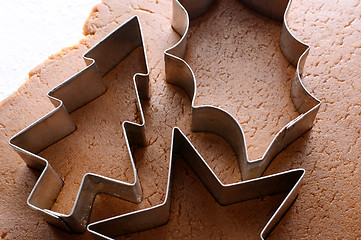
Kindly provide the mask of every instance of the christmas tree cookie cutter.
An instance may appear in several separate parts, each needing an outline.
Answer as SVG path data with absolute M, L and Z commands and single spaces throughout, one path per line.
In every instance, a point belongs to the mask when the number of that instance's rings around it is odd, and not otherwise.
M 27 200 L 28 205 L 40 213 L 47 222 L 66 231 L 80 233 L 86 230 L 94 199 L 98 193 L 107 193 L 138 204 L 142 198 L 142 192 L 131 150 L 131 145 L 146 145 L 144 125 L 144 117 L 140 100 L 146 100 L 149 96 L 149 75 L 147 59 L 138 17 L 135 16 L 115 30 L 83 55 L 87 67 L 50 91 L 47 95 L 56 108 L 52 111 L 11 138 L 9 144 L 23 159 L 29 167 L 39 170 L 41 174 Z M 133 78 L 137 97 L 137 107 L 140 123 L 126 121 L 122 124 L 134 176 L 133 184 L 90 173 L 84 175 L 71 213 L 67 215 L 50 210 L 63 186 L 63 182 L 47 161 L 47 160 L 36 154 L 77 130 L 69 114 L 79 108 L 103 94 L 107 90 L 102 77 L 111 70 L 139 46 L 143 49 L 139 64 L 143 67 L 144 73 L 136 73 Z

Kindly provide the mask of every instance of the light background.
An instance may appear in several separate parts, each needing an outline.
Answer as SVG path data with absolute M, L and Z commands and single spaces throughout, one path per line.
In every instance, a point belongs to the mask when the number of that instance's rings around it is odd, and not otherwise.
M 52 54 L 59 52 L 62 48 L 74 45 L 83 37 L 82 30 L 83 25 L 93 6 L 102 0 L 28 0 L 24 1 L 18 0 L 0 0 L 0 94 L 0 101 L 15 92 L 25 81 L 30 70 L 45 60 Z

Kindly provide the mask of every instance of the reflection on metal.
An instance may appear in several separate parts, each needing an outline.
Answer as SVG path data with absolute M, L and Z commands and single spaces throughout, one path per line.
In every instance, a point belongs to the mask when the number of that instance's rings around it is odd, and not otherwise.
M 56 108 L 51 112 L 17 134 L 9 142 L 14 150 L 22 157 L 28 166 L 42 172 L 27 201 L 29 205 L 40 213 L 46 221 L 64 230 L 80 233 L 86 230 L 93 202 L 98 193 L 106 193 L 137 203 L 141 201 L 142 192 L 130 147 L 135 144 L 140 145 L 145 145 L 144 117 L 141 106 L 140 100 L 148 98 L 149 79 L 148 66 L 140 25 L 137 17 L 133 17 L 84 54 L 84 58 L 88 66 L 83 70 L 50 91 L 48 96 Z M 137 105 L 141 123 L 124 122 L 122 126 L 126 140 L 134 175 L 134 183 L 128 183 L 90 173 L 84 175 L 71 213 L 67 215 L 56 212 L 50 210 L 63 186 L 63 182 L 47 161 L 37 154 L 46 148 L 75 131 L 76 127 L 69 114 L 79 108 L 103 94 L 106 90 L 102 77 L 138 47 L 143 47 L 143 55 L 139 64 L 143 66 L 144 72 L 135 74 L 133 79 L 137 96 Z

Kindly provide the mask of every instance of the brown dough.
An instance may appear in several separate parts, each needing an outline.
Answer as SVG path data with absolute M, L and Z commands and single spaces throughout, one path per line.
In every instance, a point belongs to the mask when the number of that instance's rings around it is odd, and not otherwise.
M 26 200 L 39 175 L 36 171 L 29 169 L 22 160 L 8 145 L 8 140 L 16 133 L 54 108 L 45 95 L 48 91 L 83 68 L 82 54 L 119 25 L 136 14 L 140 17 L 151 72 L 150 79 L 151 99 L 143 104 L 144 108 L 149 146 L 135 149 L 136 164 L 144 193 L 144 200 L 139 204 L 133 204 L 110 196 L 100 195 L 96 198 L 90 222 L 155 205 L 163 201 L 167 179 L 171 131 L 174 126 L 180 127 L 194 144 L 223 182 L 229 183 L 241 180 L 236 159 L 228 144 L 218 136 L 202 133 L 192 133 L 190 129 L 190 101 L 181 90 L 166 83 L 164 77 L 163 51 L 177 42 L 179 38 L 171 28 L 171 1 L 123 1 L 109 0 L 95 6 L 84 26 L 85 38 L 76 45 L 52 56 L 30 72 L 28 81 L 12 96 L 0 103 L 0 237 L 6 239 L 90 239 L 90 234 L 70 235 L 49 225 L 26 205 Z M 295 35 L 312 47 L 305 69 L 306 73 L 305 83 L 309 90 L 323 102 L 313 129 L 295 142 L 277 156 L 265 174 L 269 174 L 296 168 L 305 168 L 306 174 L 298 198 L 268 239 L 361 238 L 360 221 L 361 201 L 358 186 L 361 179 L 359 162 L 361 121 L 359 69 L 361 40 L 360 5 L 358 1 L 319 1 L 293 0 L 288 22 Z M 230 112 L 240 123 L 245 132 L 250 159 L 260 158 L 277 131 L 297 115 L 289 96 L 290 81 L 294 71 L 282 55 L 278 46 L 281 25 L 249 10 L 236 0 L 218 1 L 205 16 L 191 23 L 186 59 L 195 72 L 198 90 L 196 104 L 209 104 L 218 106 Z M 92 172 L 129 182 L 133 177 L 121 127 L 123 120 L 136 120 L 135 99 L 131 76 L 137 71 L 135 52 L 104 78 L 108 92 L 71 115 L 78 127 L 77 131 L 41 153 L 64 180 L 65 184 L 52 210 L 70 213 L 83 173 Z M 120 238 L 145 239 L 258 239 L 260 232 L 284 196 L 280 195 L 253 200 L 224 207 L 217 203 L 186 164 L 180 158 L 176 160 L 172 194 L 171 220 L 165 226 Z

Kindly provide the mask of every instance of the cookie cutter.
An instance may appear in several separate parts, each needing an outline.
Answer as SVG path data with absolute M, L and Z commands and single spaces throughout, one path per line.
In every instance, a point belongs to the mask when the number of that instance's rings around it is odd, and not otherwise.
M 131 150 L 131 145 L 146 145 L 144 125 L 144 117 L 141 105 L 141 100 L 149 99 L 149 74 L 146 54 L 140 25 L 137 15 L 115 30 L 83 55 L 87 67 L 50 91 L 48 96 L 55 107 L 55 109 L 11 138 L 9 144 L 23 159 L 29 167 L 39 170 L 41 174 L 27 200 L 28 205 L 40 213 L 47 222 L 66 231 L 80 233 L 86 230 L 93 202 L 98 193 L 107 193 L 138 204 L 142 197 L 142 192 Z M 138 47 L 143 47 L 142 56 L 139 64 L 143 67 L 144 73 L 136 73 L 133 77 L 137 99 L 137 107 L 140 123 L 125 121 L 122 125 L 133 171 L 134 177 L 133 183 L 128 183 L 91 173 L 84 174 L 71 214 L 67 215 L 50 210 L 63 186 L 63 182 L 47 161 L 47 160 L 36 154 L 75 131 L 76 127 L 69 114 L 103 94 L 107 89 L 101 78 Z
M 215 0 L 205 0 L 199 1 L 195 4 L 191 1 L 186 0 L 181 2 L 185 9 L 182 9 L 179 4 L 174 4 L 173 12 L 174 16 L 173 21 L 173 29 L 181 36 L 181 40 L 174 46 L 165 52 L 166 76 L 167 82 L 178 86 L 184 90 L 192 102 L 192 131 L 211 132 L 221 136 L 229 142 L 238 157 L 241 173 L 243 179 L 250 179 L 261 176 L 274 157 L 287 146 L 310 129 L 311 129 L 320 105 L 320 101 L 307 91 L 302 82 L 302 74 L 304 65 L 309 51 L 309 47 L 295 38 L 289 29 L 286 21 L 291 0 L 240 0 L 247 6 L 257 12 L 279 21 L 283 20 L 283 24 L 280 41 L 280 46 L 283 53 L 286 58 L 292 65 L 296 66 L 296 72 L 291 89 L 291 98 L 300 115 L 284 126 L 276 135 L 261 158 L 254 161 L 249 161 L 247 153 L 246 143 L 244 133 L 237 121 L 228 113 L 224 110 L 213 106 L 195 106 L 194 102 L 196 95 L 196 82 L 193 72 L 190 67 L 183 59 L 185 53 L 187 36 L 189 25 L 189 19 L 197 18 L 205 12 L 212 4 Z M 186 16 L 186 8 L 190 16 Z
M 179 128 L 174 128 L 172 134 L 171 155 L 165 200 L 160 204 L 149 208 L 143 209 L 95 222 L 88 225 L 88 230 L 92 235 L 94 239 L 113 239 L 113 237 L 146 230 L 158 227 L 166 224 L 169 220 L 171 201 L 171 189 L 173 166 L 173 158 L 174 154 L 180 154 L 186 161 L 217 201 L 222 205 L 228 205 L 239 202 L 262 197 L 273 194 L 288 192 L 286 197 L 263 229 L 260 237 L 263 239 L 270 233 L 290 207 L 297 196 L 301 184 L 301 180 L 306 172 L 302 169 L 297 169 L 258 178 L 230 184 L 223 184 Z
M 218 202 L 222 205 L 226 205 L 267 195 L 285 192 L 289 192 L 260 234 L 261 239 L 266 238 L 284 215 L 297 197 L 301 180 L 306 172 L 302 169 L 297 169 L 262 177 L 260 177 L 276 155 L 289 144 L 309 130 L 312 126 L 320 105 L 320 101 L 310 94 L 302 83 L 302 73 L 309 47 L 295 38 L 289 30 L 286 20 L 291 0 L 276 0 L 271 2 L 267 0 L 243 0 L 242 2 L 255 11 L 267 16 L 283 22 L 280 44 L 281 50 L 290 63 L 297 67 L 291 90 L 291 97 L 296 108 L 300 114 L 297 118 L 291 121 L 278 132 L 261 159 L 249 162 L 244 134 L 238 122 L 227 112 L 214 106 L 195 106 L 194 101 L 196 94 L 196 81 L 192 70 L 183 58 L 185 51 L 190 19 L 198 17 L 205 13 L 212 5 L 215 0 L 201 0 L 197 1 L 185 0 L 173 0 L 173 18 L 172 27 L 182 37 L 176 44 L 164 52 L 165 58 L 166 81 L 181 88 L 185 91 L 192 103 L 192 131 L 210 132 L 219 135 L 229 142 L 237 157 L 243 181 L 224 185 L 178 127 L 173 129 L 167 188 L 165 199 L 161 204 L 148 208 L 128 213 L 93 223 L 88 225 L 89 232 L 97 239 L 111 239 L 115 236 L 141 231 L 157 227 L 167 223 L 169 219 L 173 154 L 181 154 Z

